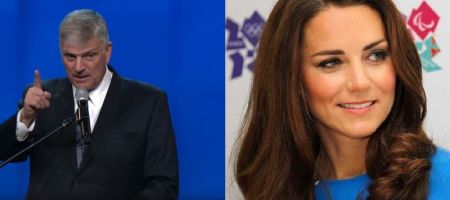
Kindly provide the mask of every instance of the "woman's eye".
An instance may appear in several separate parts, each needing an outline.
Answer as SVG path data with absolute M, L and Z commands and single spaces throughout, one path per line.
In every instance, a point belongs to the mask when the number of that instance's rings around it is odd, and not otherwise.
M 376 51 L 370 54 L 368 59 L 370 60 L 368 61 L 375 62 L 379 62 L 385 60 L 388 55 L 388 53 L 384 50 L 380 50 Z
M 332 59 L 328 59 L 324 61 L 320 62 L 318 66 L 324 68 L 333 68 L 338 66 L 338 65 L 342 64 L 342 61 L 340 59 L 336 58 L 330 58 Z

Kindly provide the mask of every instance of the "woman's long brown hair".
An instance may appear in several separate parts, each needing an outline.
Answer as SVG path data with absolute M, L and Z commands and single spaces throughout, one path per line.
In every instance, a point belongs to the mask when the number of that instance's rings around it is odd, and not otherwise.
M 338 6 L 367 5 L 379 13 L 383 22 L 397 78 L 394 104 L 387 118 L 370 138 L 366 154 L 366 171 L 373 181 L 369 187 L 369 199 L 426 199 L 428 192 L 428 178 L 431 167 L 430 156 L 435 152 L 435 147 L 423 130 L 422 123 L 426 113 L 426 98 L 422 83 L 422 72 L 420 59 L 411 36 L 405 26 L 401 15 L 391 0 L 279 0 L 273 9 L 264 27 L 254 70 L 253 84 L 246 114 L 240 132 L 237 148 L 238 153 L 237 157 L 235 175 L 238 185 L 246 199 L 314 199 L 314 183 L 321 178 L 317 168 L 331 166 L 317 165 L 319 154 L 322 150 L 320 139 L 316 131 L 314 121 L 309 111 L 301 68 L 301 49 L 303 42 L 305 24 L 319 12 L 331 4 Z

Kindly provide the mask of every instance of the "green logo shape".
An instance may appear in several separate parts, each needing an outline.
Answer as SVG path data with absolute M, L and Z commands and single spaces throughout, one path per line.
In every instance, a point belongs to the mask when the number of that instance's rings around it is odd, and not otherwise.
M 432 36 L 427 39 L 423 41 L 415 43 L 417 49 L 421 58 L 422 67 L 426 72 L 430 72 L 437 71 L 441 69 L 442 68 L 431 59 L 436 55 L 436 54 L 440 52 L 438 45 L 437 45 L 433 36 Z

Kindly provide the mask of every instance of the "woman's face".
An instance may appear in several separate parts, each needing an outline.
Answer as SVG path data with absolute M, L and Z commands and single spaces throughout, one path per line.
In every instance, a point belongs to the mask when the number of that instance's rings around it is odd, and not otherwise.
M 304 45 L 302 49 L 302 68 L 310 109 L 313 115 L 319 122 L 319 132 L 324 136 L 335 138 L 366 138 L 375 132 L 375 131 L 386 118 L 390 111 L 393 104 L 395 93 L 396 76 L 385 35 L 384 27 L 378 13 L 366 5 L 354 5 L 356 6 L 341 7 L 331 6 L 320 12 L 305 25 L 305 32 Z

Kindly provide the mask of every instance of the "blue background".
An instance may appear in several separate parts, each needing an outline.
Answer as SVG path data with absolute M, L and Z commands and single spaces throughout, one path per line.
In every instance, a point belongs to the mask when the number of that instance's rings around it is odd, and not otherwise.
M 8 0 L 0 2 L 0 38 L 1 42 L 0 53 L 0 84 L 2 88 L 0 102 L 0 121 L 4 121 L 16 112 L 16 106 L 25 86 L 33 82 L 33 69 L 39 68 L 42 79 L 47 79 L 65 76 L 65 72 L 60 58 L 58 44 L 58 26 L 63 17 L 72 10 L 82 8 L 91 8 L 101 13 L 108 23 L 113 47 L 111 63 L 122 76 L 154 84 L 167 92 L 175 131 L 179 157 L 180 173 L 180 199 L 224 199 L 225 178 L 224 157 L 225 153 L 224 130 L 225 102 L 224 69 L 224 1 L 198 0 L 184 0 L 148 1 L 129 0 L 125 1 L 106 1 L 72 0 L 68 1 L 54 0 L 30 1 L 21 0 Z M 24 163 L 10 164 L 0 170 L 0 199 L 23 199 L 28 186 L 28 162 Z

